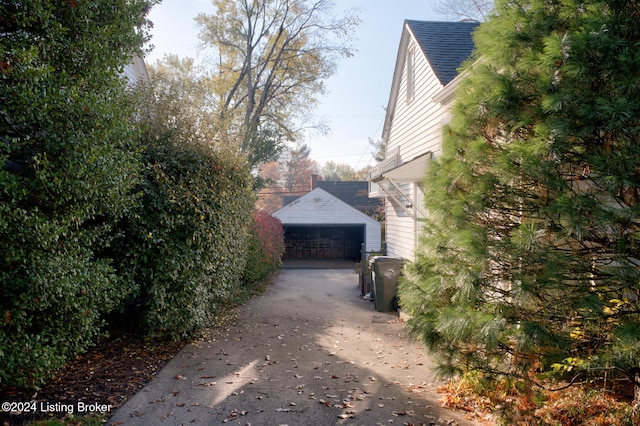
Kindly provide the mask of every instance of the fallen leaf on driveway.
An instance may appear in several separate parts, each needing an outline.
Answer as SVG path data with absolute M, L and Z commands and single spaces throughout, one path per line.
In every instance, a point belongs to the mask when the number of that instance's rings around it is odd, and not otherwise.
M 216 385 L 216 383 L 214 380 L 213 382 L 203 383 L 198 383 L 197 386 L 211 387 Z

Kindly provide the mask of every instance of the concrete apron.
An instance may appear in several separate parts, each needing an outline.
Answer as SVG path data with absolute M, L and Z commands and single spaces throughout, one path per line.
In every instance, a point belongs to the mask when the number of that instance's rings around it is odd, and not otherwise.
M 277 281 L 266 293 L 241 307 L 236 323 L 186 347 L 158 373 L 150 383 L 113 414 L 108 425 L 188 425 L 192 424 L 289 425 L 472 424 L 462 413 L 440 408 L 435 389 L 442 383 L 433 372 L 431 362 L 422 347 L 407 340 L 397 314 L 376 312 L 372 303 L 361 299 L 357 275 L 348 270 L 283 270 Z

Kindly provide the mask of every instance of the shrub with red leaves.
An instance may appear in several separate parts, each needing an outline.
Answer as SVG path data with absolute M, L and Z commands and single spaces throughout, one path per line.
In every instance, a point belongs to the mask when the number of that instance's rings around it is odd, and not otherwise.
M 284 252 L 284 231 L 280 220 L 261 210 L 253 211 L 251 224 L 249 227 L 249 232 L 247 256 L 247 261 L 244 273 L 244 278 L 246 282 L 255 282 L 264 278 L 270 273 L 276 270 L 280 264 L 282 256 Z

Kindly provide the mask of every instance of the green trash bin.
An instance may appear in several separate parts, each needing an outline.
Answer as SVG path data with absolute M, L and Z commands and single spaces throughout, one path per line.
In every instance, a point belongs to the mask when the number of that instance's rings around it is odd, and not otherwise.
M 376 311 L 383 312 L 389 312 L 397 310 L 397 297 L 398 277 L 400 276 L 404 261 L 404 259 L 387 256 L 375 256 L 370 261 L 372 277 L 372 290 Z

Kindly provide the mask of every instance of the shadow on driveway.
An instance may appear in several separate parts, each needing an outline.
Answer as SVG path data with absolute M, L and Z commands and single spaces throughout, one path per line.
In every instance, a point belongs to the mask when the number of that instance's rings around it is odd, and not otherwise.
M 157 377 L 117 411 L 109 421 L 109 425 L 186 425 L 190 424 L 285 425 L 373 425 L 382 424 L 465 425 L 480 424 L 466 419 L 465 414 L 440 408 L 435 389 L 442 384 L 432 370 L 432 364 L 422 347 L 407 340 L 396 314 L 375 312 L 373 304 L 359 297 L 358 276 L 351 271 L 342 269 L 288 269 L 282 271 L 276 283 L 263 295 L 254 299 L 239 309 L 237 321 L 226 329 L 211 331 L 209 336 L 187 346 L 158 373 Z

